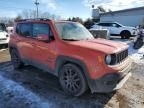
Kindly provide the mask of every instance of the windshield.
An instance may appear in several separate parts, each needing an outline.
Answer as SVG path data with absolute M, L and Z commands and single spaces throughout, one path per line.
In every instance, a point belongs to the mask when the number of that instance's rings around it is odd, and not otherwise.
M 6 31 L 6 28 L 4 24 L 0 24 L 0 32 L 5 31 Z
M 118 24 L 121 28 L 123 25 L 117 22 L 115 23 Z
M 68 22 L 58 22 L 54 25 L 56 25 L 56 27 L 61 39 L 66 40 L 81 40 L 94 39 L 94 38 L 90 32 L 82 25 L 80 23 Z

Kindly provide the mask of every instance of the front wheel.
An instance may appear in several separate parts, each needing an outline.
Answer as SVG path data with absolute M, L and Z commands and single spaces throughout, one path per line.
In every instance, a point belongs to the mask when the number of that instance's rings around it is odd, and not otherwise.
M 83 94 L 87 89 L 87 83 L 84 75 L 83 74 L 81 69 L 77 66 L 73 64 L 67 64 L 63 66 L 60 71 L 59 76 L 59 80 L 62 87 L 65 92 L 69 95 L 75 96 L 79 96 Z
M 131 35 L 132 34 L 128 31 L 122 31 L 121 34 L 120 34 L 122 39 L 129 39 Z

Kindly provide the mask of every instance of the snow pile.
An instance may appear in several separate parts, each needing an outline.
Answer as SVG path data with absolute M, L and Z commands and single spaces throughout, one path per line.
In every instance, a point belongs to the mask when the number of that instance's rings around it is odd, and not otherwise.
M 0 97 L 3 97 L 1 98 L 0 99 L 0 108 L 9 108 L 7 107 L 11 108 L 15 108 L 16 106 L 20 108 L 24 107 L 37 108 L 51 108 L 51 103 L 44 102 L 35 94 L 29 90 L 25 88 L 19 84 L 15 82 L 12 80 L 5 78 L 4 77 L 0 75 Z
M 136 50 L 133 48 L 133 43 L 129 43 L 129 50 L 128 48 L 129 52 L 130 57 L 135 61 L 133 62 L 140 63 L 144 63 L 144 47 L 143 45 L 140 49 Z

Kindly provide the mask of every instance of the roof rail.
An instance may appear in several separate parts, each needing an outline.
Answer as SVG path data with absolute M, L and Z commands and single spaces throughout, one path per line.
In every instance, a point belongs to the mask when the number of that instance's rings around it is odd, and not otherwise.
M 46 18 L 36 18 L 32 19 L 27 19 L 15 20 L 15 22 L 16 22 L 29 21 L 50 21 L 50 19 Z

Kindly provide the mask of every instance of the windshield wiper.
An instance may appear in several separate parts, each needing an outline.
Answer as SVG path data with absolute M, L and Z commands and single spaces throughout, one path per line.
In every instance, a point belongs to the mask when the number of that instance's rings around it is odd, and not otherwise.
M 72 39 L 64 39 L 62 40 L 71 41 L 78 41 L 80 40 Z

